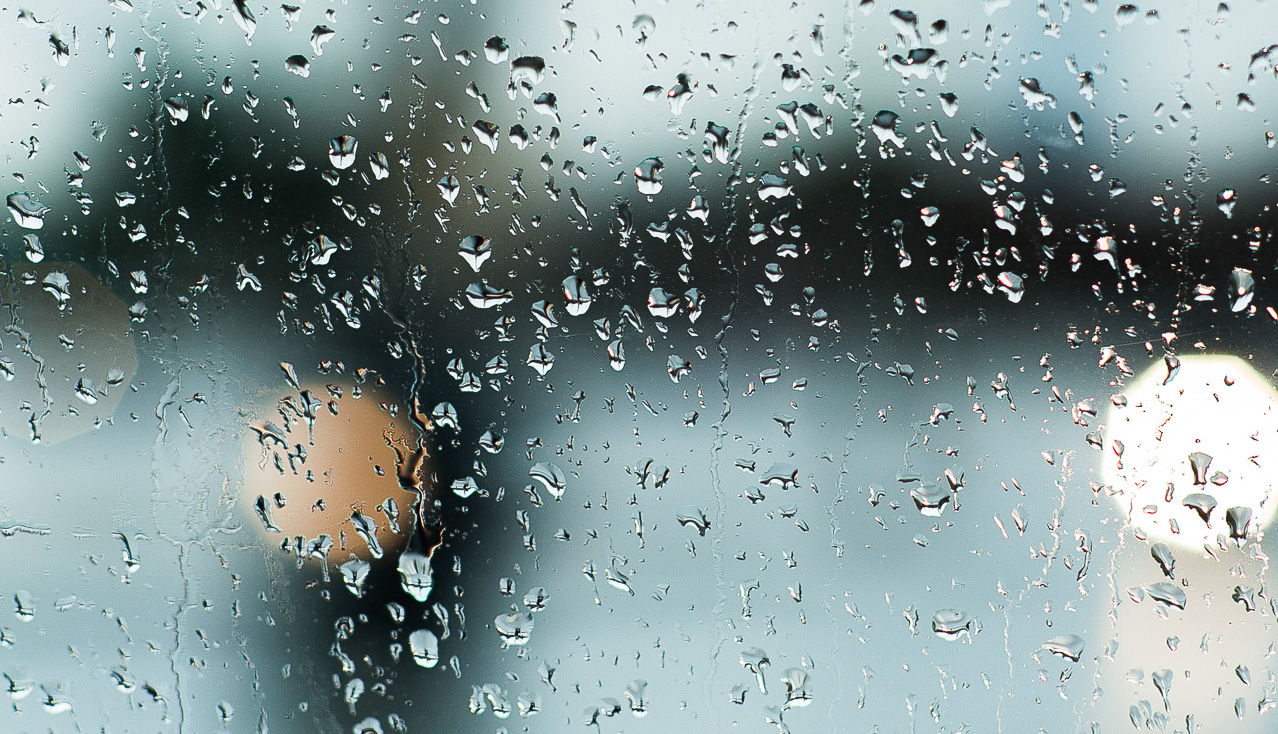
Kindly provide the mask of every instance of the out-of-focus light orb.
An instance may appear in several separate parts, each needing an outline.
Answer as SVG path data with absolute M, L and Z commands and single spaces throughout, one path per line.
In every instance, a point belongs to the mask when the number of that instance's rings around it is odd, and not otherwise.
M 275 410 L 264 409 L 244 434 L 245 476 L 239 494 L 246 520 L 268 544 L 288 544 L 296 554 L 296 536 L 304 537 L 303 551 L 322 534 L 331 537 L 332 545 L 326 559 L 337 565 L 354 557 L 369 561 L 382 557 L 394 559 L 405 546 L 412 528 L 416 493 L 402 490 L 397 479 L 398 455 L 409 456 L 416 446 L 417 433 L 403 413 L 394 418 L 388 409 L 392 401 L 385 391 L 372 386 L 334 385 L 320 383 L 302 384 L 303 392 L 292 392 L 279 400 Z M 304 416 L 314 414 L 313 430 Z
M 1152 542 L 1164 542 L 1198 549 L 1255 534 L 1273 519 L 1277 499 L 1272 497 L 1278 459 L 1278 392 L 1242 359 L 1230 356 L 1185 356 L 1154 365 L 1132 381 L 1107 411 L 1103 475 L 1129 516 L 1131 527 Z
M 145 310 L 140 301 L 130 308 L 84 268 L 74 263 L 46 261 L 14 267 L 25 274 L 17 279 L 0 273 L 0 309 L 12 325 L 0 341 L 0 436 L 16 441 L 54 445 L 101 428 L 112 418 L 134 377 L 138 364 L 133 342 L 133 320 L 146 321 Z

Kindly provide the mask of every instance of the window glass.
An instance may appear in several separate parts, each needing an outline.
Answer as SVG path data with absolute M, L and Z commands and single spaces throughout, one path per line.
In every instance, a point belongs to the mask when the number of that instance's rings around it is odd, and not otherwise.
M 1268 589 L 1278 437 L 1278 313 L 1270 302 L 1278 61 L 1268 1 L 1150 6 L 1081 0 L 982 3 L 587 1 L 54 0 L 0 11 L 7 214 L 0 226 L 0 666 L 4 732 L 111 732 L 737 731 L 1006 732 L 1272 732 L 1277 726 L 1275 603 Z

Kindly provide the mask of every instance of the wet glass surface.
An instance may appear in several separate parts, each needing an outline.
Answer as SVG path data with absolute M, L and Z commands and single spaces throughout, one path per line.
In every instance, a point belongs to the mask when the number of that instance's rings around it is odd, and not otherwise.
M 1269 1 L 1159 7 L 1083 1 L 884 4 L 880 2 L 307 2 L 63 0 L 0 10 L 7 176 L 0 332 L 0 730 L 22 732 L 322 732 L 529 731 L 956 732 L 1273 731 L 1277 704 L 1275 604 L 1267 589 L 1278 440 L 1278 314 L 1271 302 L 1277 61 Z

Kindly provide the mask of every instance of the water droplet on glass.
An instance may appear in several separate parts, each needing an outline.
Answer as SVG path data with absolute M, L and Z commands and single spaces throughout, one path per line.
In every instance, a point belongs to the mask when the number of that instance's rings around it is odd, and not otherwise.
M 797 668 L 792 668 L 783 672 L 781 680 L 786 685 L 786 698 L 782 708 L 795 708 L 806 707 L 812 703 L 813 695 L 809 687 L 811 683 L 809 673 L 805 670 Z
M 16 224 L 21 227 L 34 230 L 43 228 L 44 218 L 49 208 L 37 202 L 25 193 L 15 192 L 7 196 L 7 206 Z
M 1043 649 L 1068 659 L 1074 662 L 1079 662 L 1085 643 L 1083 638 L 1074 634 L 1063 634 L 1052 638 L 1043 643 Z
M 244 33 L 246 42 L 250 42 L 255 33 L 257 24 L 256 19 L 248 4 L 248 0 L 233 0 L 232 7 L 232 16 L 236 23 Z
M 336 35 L 336 31 L 325 25 L 318 25 L 313 28 L 310 39 L 311 46 L 316 56 L 321 56 L 323 52 L 323 47 L 327 43 Z
M 1183 590 L 1174 584 L 1166 582 L 1158 582 L 1145 588 L 1150 597 L 1162 604 L 1184 610 L 1187 602 L 1187 596 Z
M 354 163 L 359 142 L 352 136 L 346 134 L 332 138 L 329 142 L 328 154 L 330 161 L 335 168 L 340 170 L 348 168 Z
M 1173 355 L 1165 355 L 1164 360 L 1166 371 L 1166 375 L 1161 384 L 1166 385 L 1176 377 L 1179 372 L 1181 365 L 1180 359 Z M 1204 472 L 1206 467 L 1204 465 Z
M 942 609 L 935 612 L 932 619 L 932 631 L 940 637 L 947 640 L 958 640 L 965 636 L 970 637 L 977 629 L 976 621 L 960 611 L 953 609 Z
M 610 342 L 606 350 L 611 368 L 615 371 L 620 371 L 624 368 L 626 360 L 624 346 L 621 340 L 617 339 Z
M 44 290 L 54 296 L 57 302 L 59 310 L 63 310 L 71 297 L 70 281 L 67 275 L 60 271 L 52 271 L 46 275 L 42 282 L 42 286 Z
M 1151 678 L 1156 688 L 1163 699 L 1165 710 L 1169 711 L 1171 710 L 1169 698 L 1172 678 L 1174 673 L 1169 669 L 1161 669 L 1152 673 Z
M 667 92 L 667 98 L 669 103 L 671 114 L 677 116 L 681 114 L 683 108 L 693 94 L 693 86 L 688 75 L 682 73 L 677 76 L 676 82 Z
M 897 132 L 896 126 L 900 116 L 889 110 L 880 110 L 873 119 L 871 129 L 878 139 L 881 145 L 891 141 L 897 148 L 903 148 L 906 139 Z
M 414 551 L 406 551 L 399 556 L 397 566 L 403 590 L 418 602 L 424 602 L 429 596 L 433 588 L 433 580 L 430 556 Z
M 762 694 L 767 695 L 765 672 L 770 663 L 767 653 L 758 648 L 749 648 L 741 652 L 739 660 L 741 665 L 756 676 L 756 681 Z
M 588 281 L 573 275 L 565 278 L 562 284 L 566 302 L 566 310 L 569 315 L 576 316 L 583 315 L 589 310 L 592 300 Z
M 472 126 L 472 130 L 482 144 L 489 148 L 491 152 L 495 153 L 498 146 L 500 134 L 500 129 L 496 124 L 483 120 L 477 120 Z
M 1236 193 L 1234 189 L 1224 189 L 1217 194 L 1216 200 L 1216 204 L 1219 210 L 1228 218 L 1232 218 L 1232 213 L 1237 200 Z
M 459 254 L 472 268 L 477 273 L 481 267 L 490 257 L 492 253 L 492 246 L 489 238 L 478 235 L 470 235 L 463 239 L 459 247 Z
M 350 517 L 356 533 L 362 538 L 367 545 L 371 556 L 376 559 L 382 557 L 384 552 L 377 536 L 377 525 L 375 519 L 358 510 L 354 510 Z
M 65 67 L 69 62 L 71 54 L 70 48 L 66 42 L 62 40 L 60 36 L 56 34 L 52 34 L 49 38 L 50 47 L 51 45 L 55 62 L 59 66 Z
M 634 173 L 637 187 L 640 193 L 650 196 L 660 193 L 663 187 L 661 175 L 664 166 L 659 157 L 650 157 L 641 162 L 635 169 Z
M 461 188 L 461 184 L 458 178 L 454 175 L 450 173 L 442 177 L 436 185 L 445 201 L 450 205 L 454 204 Z
M 530 638 L 530 634 L 534 626 L 535 621 L 530 612 L 513 612 L 513 613 L 498 615 L 494 621 L 494 626 L 504 646 L 519 646 L 526 645 Z
M 669 318 L 677 312 L 681 304 L 679 296 L 670 293 L 660 288 L 652 288 L 648 300 L 648 309 L 653 316 L 660 318 Z
M 1211 513 L 1217 505 L 1217 501 L 1212 495 L 1203 493 L 1193 493 L 1184 497 L 1182 501 L 1182 505 L 1195 511 L 1205 524 L 1210 525 L 1210 517 Z
M 1230 537 L 1240 542 L 1245 539 L 1249 531 L 1253 513 L 1252 507 L 1231 507 L 1226 512 L 1226 521 L 1230 530 Z
M 426 629 L 419 629 L 409 634 L 409 645 L 412 657 L 415 663 L 424 668 L 434 668 L 439 659 L 439 639 L 434 633 Z
M 544 81 L 545 61 L 539 56 L 524 56 L 515 59 L 511 64 L 510 83 L 513 88 L 524 90 L 525 94 L 530 94 L 532 88 Z
M 364 588 L 371 566 L 368 562 L 361 559 L 354 559 L 341 565 L 339 569 L 344 585 L 353 594 L 358 597 L 363 597 Z
M 708 157 L 720 163 L 726 164 L 729 159 L 729 129 L 725 127 L 708 121 L 705 133 L 705 141 L 707 148 Z
M 556 122 L 561 121 L 558 111 L 557 102 L 557 96 L 551 92 L 543 92 L 536 97 L 533 103 L 534 110 L 540 114 L 550 117 Z
M 33 263 L 39 263 L 44 259 L 45 255 L 43 246 L 38 236 L 34 234 L 27 234 L 23 236 L 24 242 L 24 253 L 28 260 Z
M 1024 283 L 1023 279 L 1020 275 L 1010 272 L 1004 271 L 998 277 L 998 289 L 1004 292 L 1010 302 L 1015 303 L 1019 303 L 1024 294 Z
M 692 368 L 690 361 L 679 355 L 672 355 L 668 356 L 667 371 L 672 381 L 678 383 L 681 378 L 691 372 Z
M 554 358 L 548 349 L 541 343 L 537 343 L 530 348 L 527 359 L 528 366 L 536 371 L 539 375 L 544 376 L 548 373 L 553 366 Z
M 484 283 L 474 283 L 467 287 L 465 294 L 468 301 L 477 308 L 486 309 L 491 308 L 505 304 L 513 300 L 513 293 L 508 289 L 503 289 Z
M 1251 303 L 1254 296 L 1255 282 L 1252 272 L 1248 269 L 1234 268 L 1229 277 L 1229 287 L 1230 307 L 1232 312 L 1240 312 L 1246 310 Z
M 493 64 L 499 64 L 505 62 L 508 58 L 509 48 L 504 39 L 498 36 L 493 36 L 486 41 L 484 47 L 484 54 L 487 61 Z
M 187 100 L 178 96 L 174 96 L 165 100 L 164 104 L 164 108 L 172 123 L 176 124 L 187 120 L 189 116 L 189 106 Z
M 911 491 L 911 497 L 922 515 L 932 517 L 939 517 L 953 498 L 953 493 L 948 487 L 936 484 L 924 483 Z
M 758 193 L 760 200 L 775 199 L 781 199 L 789 196 L 792 192 L 792 188 L 787 180 L 775 174 L 768 173 L 760 177 L 760 187 Z
M 26 590 L 18 590 L 15 594 L 14 598 L 15 606 L 15 615 L 20 621 L 29 622 L 34 619 L 36 613 L 35 598 L 33 594 Z
M 566 476 L 558 466 L 552 462 L 538 462 L 529 468 L 529 476 L 541 483 L 557 502 L 562 498 L 566 487 Z
M 1193 476 L 1193 482 L 1195 486 L 1205 485 L 1207 482 L 1207 471 L 1214 457 L 1202 452 L 1193 452 L 1188 456 Z
M 1155 543 L 1151 549 L 1151 555 L 1158 564 L 1163 573 L 1169 578 L 1174 579 L 1174 574 L 1175 560 L 1170 549 L 1166 543 Z
M 479 444 L 482 449 L 492 454 L 499 454 L 504 444 L 504 438 L 500 435 L 491 430 L 487 430 L 480 436 Z
M 538 612 L 545 609 L 550 597 L 545 588 L 538 585 L 527 591 L 522 600 L 524 605 L 528 608 L 530 612 Z
M 308 60 L 304 55 L 297 54 L 286 58 L 284 64 L 286 70 L 300 77 L 305 78 L 309 77 L 310 73 L 310 65 Z

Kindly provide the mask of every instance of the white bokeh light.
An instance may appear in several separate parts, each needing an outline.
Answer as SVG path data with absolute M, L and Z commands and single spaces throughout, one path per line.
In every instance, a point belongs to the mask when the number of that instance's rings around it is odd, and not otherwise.
M 1216 546 L 1232 535 L 1227 516 L 1233 507 L 1237 529 L 1253 535 L 1274 517 L 1272 472 L 1268 464 L 1278 453 L 1274 424 L 1278 395 L 1266 380 L 1241 359 L 1229 356 L 1189 356 L 1151 367 L 1132 382 L 1108 410 L 1103 476 L 1128 514 L 1133 528 L 1152 542 L 1166 542 L 1188 547 Z M 1250 521 L 1244 525 L 1246 510 L 1250 510 Z

